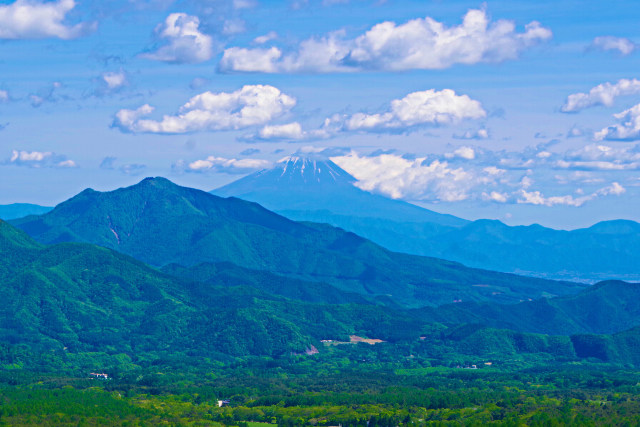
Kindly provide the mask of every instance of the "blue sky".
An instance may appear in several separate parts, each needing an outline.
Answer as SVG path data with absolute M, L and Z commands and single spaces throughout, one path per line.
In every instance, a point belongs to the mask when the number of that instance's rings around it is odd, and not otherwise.
M 145 176 L 165 176 L 180 184 L 210 190 L 297 152 L 330 157 L 359 180 L 359 187 L 467 218 L 496 218 L 511 224 L 539 223 L 560 228 L 584 227 L 604 219 L 622 218 L 640 220 L 640 107 L 639 42 L 640 7 L 633 1 L 497 1 L 482 3 L 465 1 L 267 0 L 163 0 L 55 1 L 0 1 L 0 203 L 29 202 L 53 206 L 87 187 L 106 190 L 135 183 Z

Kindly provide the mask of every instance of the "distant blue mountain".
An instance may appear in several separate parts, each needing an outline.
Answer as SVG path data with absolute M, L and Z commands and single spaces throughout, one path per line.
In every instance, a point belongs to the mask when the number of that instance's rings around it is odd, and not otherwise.
M 48 212 L 54 208 L 32 204 L 22 203 L 13 203 L 15 204 L 4 205 L 0 205 L 0 219 L 9 220 L 19 218 L 30 215 L 40 215 Z
M 576 294 L 554 298 L 545 298 L 509 305 L 471 302 L 445 305 L 437 308 L 423 308 L 416 311 L 418 317 L 429 322 L 439 322 L 447 324 L 477 324 L 526 332 L 556 335 L 591 334 L 609 334 L 621 332 L 639 326 L 640 312 L 640 283 L 630 283 L 619 281 L 602 281 Z
M 460 262 L 473 267 L 551 278 L 593 282 L 610 279 L 640 281 L 640 223 L 622 220 L 602 222 L 589 228 L 570 231 L 556 230 L 537 225 L 512 227 L 495 220 L 469 221 L 449 215 L 444 215 L 404 202 L 369 193 L 354 186 L 356 179 L 331 161 L 308 158 L 292 157 L 277 164 L 274 168 L 254 173 L 213 191 L 216 195 L 237 197 L 256 202 L 289 218 L 300 221 L 324 222 L 353 232 L 394 251 L 441 258 Z

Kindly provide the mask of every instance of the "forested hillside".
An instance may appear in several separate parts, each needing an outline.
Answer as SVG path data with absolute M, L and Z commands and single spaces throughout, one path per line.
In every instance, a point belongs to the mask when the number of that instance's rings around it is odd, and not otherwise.
M 28 217 L 11 222 L 42 243 L 87 242 L 113 249 L 158 267 L 174 263 L 187 267 L 203 263 L 229 262 L 248 269 L 265 271 L 308 281 L 326 282 L 341 290 L 379 299 L 386 298 L 405 306 L 441 305 L 455 300 L 472 301 L 516 302 L 552 295 L 564 295 L 577 292 L 585 286 L 574 283 L 551 281 L 468 268 L 458 263 L 391 252 L 354 234 L 328 225 L 294 222 L 252 203 L 233 198 L 221 198 L 198 190 L 178 186 L 163 178 L 148 178 L 134 186 L 103 193 L 87 189 L 44 215 Z

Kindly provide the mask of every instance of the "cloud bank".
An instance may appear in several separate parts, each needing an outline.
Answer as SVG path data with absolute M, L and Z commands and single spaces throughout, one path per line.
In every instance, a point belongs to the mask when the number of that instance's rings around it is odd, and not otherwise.
M 389 21 L 378 24 L 354 39 L 345 39 L 342 31 L 332 33 L 320 38 L 312 38 L 302 41 L 296 49 L 286 52 L 277 47 L 253 48 L 232 47 L 225 50 L 219 67 L 222 72 L 304 73 L 346 72 L 368 70 L 398 71 L 420 69 L 445 69 L 457 64 L 496 63 L 517 58 L 521 52 L 552 37 L 552 32 L 535 21 L 526 25 L 523 33 L 517 31 L 513 21 L 501 20 L 491 22 L 485 10 L 472 10 L 467 11 L 460 25 L 449 27 L 429 17 L 411 20 L 401 24 Z
M 330 158 L 359 181 L 355 184 L 361 189 L 397 199 L 428 202 L 457 202 L 467 200 L 477 200 L 489 203 L 526 204 L 546 206 L 560 205 L 578 207 L 598 198 L 610 196 L 619 196 L 627 191 L 620 180 L 629 178 L 621 172 L 640 170 L 640 145 L 622 149 L 593 144 L 580 149 L 561 153 L 553 153 L 541 147 L 531 147 L 521 152 L 492 151 L 476 147 L 462 146 L 448 153 L 414 158 L 393 153 L 375 153 L 364 155 L 353 152 L 346 154 L 338 154 Z
M 268 125 L 264 127 L 256 134 L 243 138 L 247 140 L 276 141 L 301 141 L 328 138 L 345 132 L 386 133 L 408 132 L 424 126 L 436 126 L 456 124 L 462 121 L 484 118 L 487 114 L 479 101 L 471 99 L 468 95 L 459 95 L 450 89 L 444 89 L 440 91 L 430 89 L 423 91 L 413 92 L 400 99 L 396 99 L 391 101 L 384 112 L 371 114 L 363 112 L 359 112 L 351 115 L 337 114 L 325 119 L 323 124 L 319 129 L 309 130 L 304 130 L 298 122 L 293 122 L 281 125 Z

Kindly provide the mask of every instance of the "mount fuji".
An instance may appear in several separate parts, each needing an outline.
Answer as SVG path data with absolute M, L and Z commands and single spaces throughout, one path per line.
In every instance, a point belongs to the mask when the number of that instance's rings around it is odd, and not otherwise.
M 469 221 L 450 215 L 438 213 L 403 201 L 391 199 L 362 190 L 354 185 L 357 180 L 329 159 L 291 156 L 281 160 L 271 169 L 266 169 L 247 176 L 210 192 L 221 197 L 236 197 L 256 202 L 291 219 L 332 223 L 336 221 L 342 223 L 352 218 L 366 218 L 370 220 L 385 220 L 395 222 L 430 223 L 454 228 L 464 226 Z

